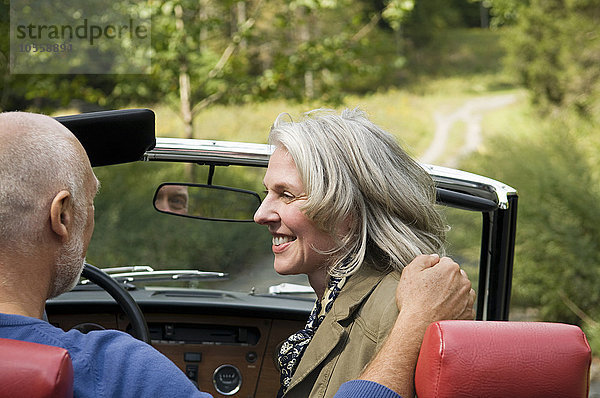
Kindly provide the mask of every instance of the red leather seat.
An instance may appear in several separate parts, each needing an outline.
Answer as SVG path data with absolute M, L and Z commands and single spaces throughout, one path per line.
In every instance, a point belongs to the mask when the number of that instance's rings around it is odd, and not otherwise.
M 487 398 L 504 397 L 518 398 L 523 397 L 587 397 L 589 388 L 589 373 L 591 361 L 591 351 L 584 334 L 577 326 L 556 323 L 530 322 L 454 321 L 442 321 L 431 324 L 427 329 L 421 349 L 416 369 L 415 380 L 416 391 L 419 398 L 466 397 L 483 397 Z
M 21 398 L 60 398 L 73 397 L 73 369 L 71 359 L 67 351 L 62 348 L 15 340 L 0 338 L 0 397 Z

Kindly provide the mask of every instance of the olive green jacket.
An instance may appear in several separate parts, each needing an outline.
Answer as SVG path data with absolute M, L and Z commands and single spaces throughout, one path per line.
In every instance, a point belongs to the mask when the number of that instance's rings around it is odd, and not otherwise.
M 398 312 L 395 300 L 395 294 L 400 274 L 396 272 L 385 274 L 364 263 L 358 272 L 349 278 L 336 299 L 331 309 L 325 317 L 303 355 L 284 398 L 317 397 L 333 397 L 342 383 L 357 378 L 380 347 L 397 318 Z

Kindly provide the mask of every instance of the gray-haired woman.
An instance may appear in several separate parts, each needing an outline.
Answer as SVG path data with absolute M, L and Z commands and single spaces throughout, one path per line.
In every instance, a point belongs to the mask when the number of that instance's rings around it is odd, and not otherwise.
M 285 113 L 279 116 L 271 129 L 269 140 L 276 148 L 271 157 L 264 180 L 267 196 L 255 215 L 255 221 L 268 227 L 273 237 L 274 269 L 281 274 L 306 274 L 318 298 L 305 328 L 291 336 L 282 346 L 279 355 L 282 387 L 279 394 L 288 397 L 331 397 L 343 382 L 357 377 L 384 341 L 398 314 L 394 296 L 401 269 L 420 254 L 442 253 L 444 249 L 445 224 L 435 208 L 435 188 L 429 175 L 403 151 L 392 136 L 371 122 L 362 111 L 346 109 L 340 115 L 330 110 L 317 110 L 307 113 L 305 119 L 299 122 L 284 121 Z

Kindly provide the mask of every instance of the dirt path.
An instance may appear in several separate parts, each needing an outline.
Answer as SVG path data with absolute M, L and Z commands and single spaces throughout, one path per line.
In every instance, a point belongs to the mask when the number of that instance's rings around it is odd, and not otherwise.
M 515 102 L 518 98 L 516 94 L 508 94 L 506 95 L 482 97 L 469 100 L 456 110 L 448 114 L 444 114 L 440 112 L 434 113 L 435 125 L 436 127 L 433 141 L 420 158 L 420 161 L 424 163 L 433 163 L 450 167 L 456 167 L 460 159 L 478 148 L 482 141 L 481 134 L 481 122 L 483 114 L 488 111 L 506 106 Z M 452 154 L 445 153 L 445 152 L 453 124 L 459 121 L 463 121 L 466 127 L 463 144 L 457 152 Z

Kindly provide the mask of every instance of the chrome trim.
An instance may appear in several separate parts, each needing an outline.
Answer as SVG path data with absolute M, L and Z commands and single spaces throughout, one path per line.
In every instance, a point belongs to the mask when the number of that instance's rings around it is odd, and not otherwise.
M 152 267 L 148 266 L 123 266 L 119 267 L 116 267 L 102 268 L 102 272 L 103 271 L 108 274 L 120 273 L 125 272 L 153 272 L 154 270 Z
M 143 160 L 148 161 L 183 161 L 204 164 L 231 165 L 242 165 L 260 167 L 266 167 L 270 156 L 274 149 L 271 145 L 263 144 L 208 140 L 168 138 L 157 137 L 155 148 L 145 153 Z M 516 189 L 496 180 L 467 172 L 450 168 L 426 164 L 420 165 L 431 175 L 437 186 L 461 192 L 478 197 L 489 199 L 496 203 L 500 209 L 509 209 L 508 196 L 517 194 Z
M 509 205 L 508 200 L 508 196 L 517 194 L 517 190 L 497 180 L 461 170 L 421 163 L 421 165 L 431 176 L 434 180 L 437 186 L 445 188 L 457 189 L 457 185 L 467 193 L 476 196 L 493 200 L 497 204 L 500 209 L 508 209 Z
M 208 163 L 228 165 L 245 165 L 261 167 L 266 167 L 270 156 L 273 151 L 272 146 L 264 144 L 230 142 L 224 141 L 204 140 L 169 138 L 157 138 L 157 143 L 155 148 L 145 153 L 143 160 L 148 161 L 181 161 L 201 163 Z
M 153 270 L 151 271 L 140 271 L 116 273 L 111 273 L 110 276 L 116 280 L 129 283 L 155 281 L 164 281 L 201 280 L 211 281 L 218 280 L 224 280 L 228 279 L 229 275 L 228 273 L 216 272 L 211 272 L 196 270 Z M 85 279 L 80 282 L 80 284 L 85 285 L 90 283 L 90 280 Z

